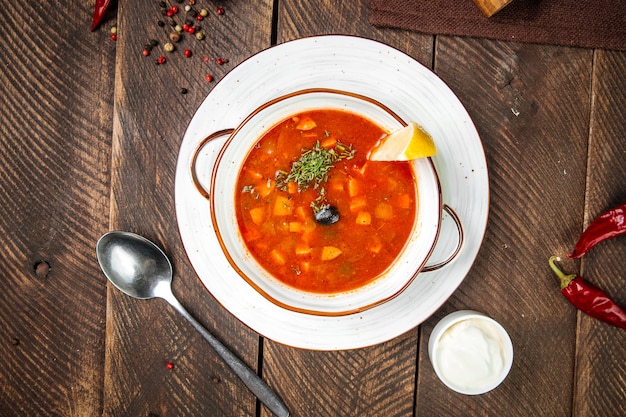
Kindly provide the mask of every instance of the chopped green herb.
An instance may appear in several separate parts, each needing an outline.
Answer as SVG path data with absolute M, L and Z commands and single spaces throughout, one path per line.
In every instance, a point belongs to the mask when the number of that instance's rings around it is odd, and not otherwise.
M 297 184 L 299 190 L 304 190 L 310 188 L 319 189 L 317 198 L 311 205 L 315 213 L 327 206 L 324 187 L 319 187 L 328 180 L 328 175 L 335 163 L 341 160 L 348 160 L 353 158 L 356 151 L 352 147 L 339 142 L 331 149 L 326 149 L 321 146 L 318 140 L 312 149 L 304 149 L 299 159 L 293 163 L 289 172 L 281 170 L 276 173 L 276 187 L 285 191 L 289 182 L 293 182 Z
M 286 190 L 287 183 L 294 182 L 298 185 L 299 189 L 307 189 L 312 186 L 316 190 L 322 183 L 327 181 L 329 172 L 333 167 L 336 162 L 345 159 L 353 159 L 355 152 L 351 146 L 346 146 L 339 141 L 333 149 L 326 149 L 321 147 L 319 141 L 310 149 L 304 149 L 299 159 L 292 163 L 290 172 L 282 171 L 277 171 L 276 184 L 279 189 Z

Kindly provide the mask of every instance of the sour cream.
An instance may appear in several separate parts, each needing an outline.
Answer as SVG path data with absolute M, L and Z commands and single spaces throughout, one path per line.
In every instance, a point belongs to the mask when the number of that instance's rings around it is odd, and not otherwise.
M 429 354 L 435 370 L 442 382 L 452 389 L 465 394 L 480 394 L 493 389 L 503 381 L 510 369 L 513 355 L 511 342 L 507 333 L 497 322 L 479 313 L 471 311 L 460 311 L 446 317 L 434 329 L 429 342 Z

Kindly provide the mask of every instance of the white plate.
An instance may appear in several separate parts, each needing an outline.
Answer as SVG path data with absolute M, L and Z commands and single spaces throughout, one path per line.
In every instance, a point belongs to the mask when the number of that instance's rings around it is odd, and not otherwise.
M 481 141 L 467 112 L 452 91 L 431 71 L 404 53 L 378 42 L 357 37 L 330 35 L 299 39 L 270 48 L 251 57 L 235 68 L 218 83 L 200 106 L 189 125 L 180 148 L 175 183 L 175 201 L 180 234 L 191 263 L 205 287 L 232 314 L 256 332 L 274 341 L 295 347 L 318 350 L 335 350 L 365 347 L 392 339 L 422 323 L 442 305 L 464 279 L 476 257 L 485 233 L 489 206 L 488 172 Z M 395 298 L 379 306 L 357 314 L 335 317 L 316 316 L 285 310 L 273 304 L 253 289 L 234 271 L 221 250 L 212 226 L 209 201 L 198 192 L 191 179 L 190 162 L 197 145 L 207 136 L 219 130 L 237 127 L 244 117 L 269 100 L 304 88 L 334 88 L 369 96 L 386 105 L 406 121 L 414 120 L 435 137 L 438 153 L 433 160 L 440 177 L 444 203 L 452 207 L 460 217 L 465 233 L 464 245 L 456 259 L 440 270 L 420 274 L 406 290 Z M 456 247 L 456 230 L 453 222 L 444 220 L 441 237 L 431 260 L 442 259 Z M 202 157 L 209 166 L 224 140 L 217 140 L 204 148 Z

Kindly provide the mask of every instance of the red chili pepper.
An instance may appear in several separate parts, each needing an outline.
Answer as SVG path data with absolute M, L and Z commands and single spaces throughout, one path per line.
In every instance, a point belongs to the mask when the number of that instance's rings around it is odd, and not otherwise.
M 93 17 L 92 21 L 92 25 L 90 31 L 94 31 L 100 23 L 104 16 L 110 4 L 110 0 L 96 0 Z
M 614 302 L 603 290 L 588 282 L 581 277 L 574 274 L 566 275 L 556 266 L 555 262 L 561 260 L 554 256 L 549 259 L 550 266 L 561 281 L 561 292 L 569 302 L 581 311 L 592 317 L 604 322 L 620 328 L 626 329 L 626 311 Z
M 626 234 L 626 203 L 608 211 L 598 216 L 587 228 L 580 237 L 573 250 L 568 256 L 570 258 L 580 258 L 597 244 L 611 238 Z

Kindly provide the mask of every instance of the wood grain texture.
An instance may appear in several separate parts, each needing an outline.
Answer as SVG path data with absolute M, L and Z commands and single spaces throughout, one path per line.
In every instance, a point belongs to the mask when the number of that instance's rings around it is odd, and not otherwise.
M 416 369 L 416 354 L 418 334 L 416 329 L 390 342 L 364 349 L 336 352 L 313 352 L 288 348 L 266 340 L 263 355 L 263 374 L 271 385 L 278 386 L 294 417 L 307 416 L 411 416 L 413 412 L 413 403 Z M 430 66 L 432 62 L 433 37 L 399 30 L 379 30 L 368 24 L 367 1 L 363 0 L 355 4 L 318 0 L 309 2 L 279 1 L 277 37 L 279 43 L 302 37 L 324 34 L 347 34 L 380 40 L 407 53 L 425 65 Z M 264 410 L 263 416 L 271 415 Z
M 0 416 L 81 416 L 99 414 L 103 401 L 101 385 L 103 380 L 105 299 L 104 280 L 95 261 L 94 244 L 100 230 L 108 224 L 109 175 L 111 140 L 112 100 L 115 45 L 102 36 L 87 33 L 88 6 L 80 2 L 67 1 L 64 7 L 40 2 L 18 3 L 3 1 L 0 22 L 3 52 L 0 56 L 0 81 L 3 110 L 0 114 L 0 232 L 2 247 L 0 254 L 0 356 L 4 359 L 0 371 Z
M 429 35 L 399 30 L 373 28 L 368 22 L 368 0 L 351 2 L 278 0 L 223 2 L 226 14 L 218 16 L 211 0 L 195 0 L 211 14 L 201 24 L 208 37 L 202 42 L 187 36 L 170 55 L 161 51 L 171 29 L 156 24 L 162 13 L 156 0 L 119 1 L 98 31 L 88 32 L 94 2 L 18 3 L 1 0 L 0 33 L 5 51 L 0 56 L 0 237 L 0 356 L 0 416 L 218 416 L 270 416 L 195 331 L 162 300 L 137 301 L 107 285 L 94 256 L 96 238 L 109 229 L 123 229 L 146 235 L 166 251 L 175 267 L 174 292 L 194 316 L 262 376 L 282 397 L 294 416 L 570 416 L 581 417 L 626 415 L 626 333 L 578 313 L 559 293 L 558 282 L 547 266 L 547 256 L 567 254 L 585 225 L 601 212 L 626 200 L 626 53 Z M 193 113 L 220 78 L 243 60 L 275 43 L 331 32 L 380 40 L 405 52 L 433 70 L 452 88 L 470 113 L 482 138 L 489 166 L 491 195 L 490 217 L 485 239 L 471 272 L 446 304 L 422 325 L 386 343 L 357 350 L 322 352 L 299 350 L 264 340 L 237 320 L 210 296 L 196 277 L 180 241 L 176 221 L 173 188 L 178 149 Z M 437 321 L 451 311 L 470 308 L 480 310 L 500 321 L 512 336 L 516 356 L 510 375 L 499 388 L 482 396 L 462 396 L 447 389 L 436 377 L 426 353 L 429 335 Z M 626 258 L 626 240 L 617 238 L 598 246 L 580 261 L 564 261 L 561 266 L 569 272 L 580 272 L 626 307 L 623 271 Z M 159 42 L 148 58 L 140 52 L 152 38 Z M 118 42 L 108 39 L 112 25 L 118 26 Z M 155 65 L 159 54 L 168 58 L 165 65 Z M 182 50 L 193 49 L 193 57 L 185 59 Z
M 445 313 L 467 308 L 482 311 L 502 323 L 511 335 L 514 347 L 515 360 L 509 378 L 497 389 L 484 395 L 470 397 L 459 395 L 443 387 L 429 365 L 425 336 L 420 351 L 420 378 L 418 385 L 416 414 L 420 416 L 540 415 L 569 416 L 573 389 L 571 377 L 574 365 L 576 326 L 573 311 L 560 296 L 557 283 L 547 268 L 547 259 L 552 253 L 565 254 L 565 244 L 574 238 L 575 230 L 563 230 L 562 224 L 577 224 L 583 209 L 591 90 L 591 51 L 466 39 L 439 37 L 436 48 L 435 71 L 455 91 L 470 113 L 482 138 L 489 166 L 491 195 L 490 219 L 484 243 L 470 274 L 444 307 L 425 325 L 426 334 Z M 511 401 L 518 396 L 532 401 Z
M 585 226 L 599 214 L 626 201 L 626 190 L 624 178 L 626 178 L 626 106 L 626 93 L 623 87 L 626 83 L 626 52 L 596 51 L 594 62 L 592 112 L 590 123 L 590 139 L 587 184 L 587 197 L 585 207 Z M 576 387 L 573 406 L 573 416 L 626 415 L 626 331 L 598 322 L 579 312 L 576 360 Z M 601 287 L 622 306 L 626 306 L 626 273 L 623 268 L 626 251 L 626 239 L 617 238 L 598 245 L 581 260 L 580 273 L 593 283 Z M 574 265 L 570 263 L 571 273 L 578 272 Z
M 412 415 L 413 401 L 415 385 L 415 366 L 417 342 L 417 331 L 410 331 L 390 342 L 363 349 L 329 352 L 320 352 L 295 349 L 268 342 L 264 354 L 264 376 L 271 385 L 278 386 L 280 394 L 290 407 L 291 416 L 343 416 L 347 417 L 370 416 L 383 416 L 396 417 Z M 263 412 L 262 416 L 270 417 L 271 413 Z
M 259 338 L 227 312 L 208 294 L 189 265 L 178 234 L 174 201 L 174 183 L 178 149 L 187 126 L 197 108 L 215 83 L 238 63 L 270 44 L 272 4 L 268 2 L 252 4 L 245 1 L 230 1 L 225 7 L 225 14 L 217 16 L 214 3 L 198 0 L 195 5 L 196 10 L 207 7 L 211 14 L 200 23 L 207 38 L 201 41 L 186 33 L 171 54 L 162 50 L 173 28 L 157 26 L 156 19 L 163 19 L 158 2 L 144 0 L 128 2 L 120 1 L 119 8 L 118 66 L 116 74 L 112 164 L 111 228 L 129 230 L 142 234 L 159 244 L 171 258 L 175 271 L 174 292 L 191 313 L 253 369 L 257 367 L 259 352 Z M 256 414 L 256 399 L 184 319 L 176 314 L 163 300 L 137 301 L 111 289 L 108 294 L 105 395 L 104 416 L 251 416 Z M 143 46 L 152 39 L 158 42 L 147 58 L 142 55 Z M 159 55 L 168 59 L 162 66 L 155 63 Z M 184 11 L 175 16 L 178 23 L 184 23 Z M 185 48 L 193 51 L 191 59 L 182 55 Z M 204 79 L 210 73 L 215 79 L 211 84 Z M 175 365 L 173 369 L 166 368 L 169 361 Z M 228 62 L 217 65 L 219 57 Z M 182 87 L 188 91 L 181 95 Z

